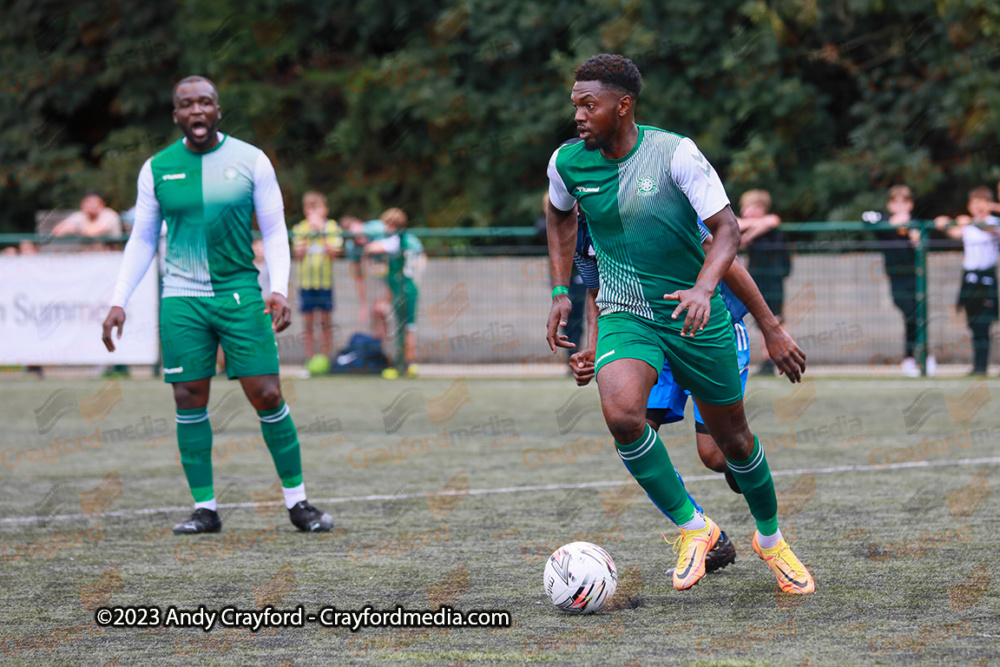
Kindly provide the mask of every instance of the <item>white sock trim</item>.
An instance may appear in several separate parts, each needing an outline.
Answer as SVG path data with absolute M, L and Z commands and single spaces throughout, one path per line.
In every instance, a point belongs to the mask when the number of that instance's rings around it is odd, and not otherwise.
M 202 509 L 200 508 L 208 509 L 213 511 L 217 511 L 217 502 L 215 498 L 210 499 L 212 500 L 201 502 L 195 502 L 195 509 Z
M 267 417 L 262 417 L 258 415 L 259 420 L 262 422 L 271 423 L 275 423 L 280 421 L 290 414 L 290 409 L 286 403 L 281 410 L 274 415 Z
M 750 472 L 760 465 L 764 457 L 764 449 L 763 445 L 760 445 L 756 456 L 745 465 L 737 466 L 727 460 L 727 465 L 733 473 L 738 473 L 745 474 Z
M 207 410 L 203 415 L 176 415 L 175 419 L 177 423 L 186 424 L 194 424 L 209 419 L 209 414 Z
M 283 488 L 286 508 L 290 509 L 299 502 L 303 501 L 307 499 L 303 483 L 293 488 Z
M 634 460 L 642 457 L 652 448 L 656 441 L 656 433 L 647 423 L 646 427 L 647 433 L 642 445 L 634 451 L 627 454 L 627 455 L 619 450 L 620 457 L 624 460 Z

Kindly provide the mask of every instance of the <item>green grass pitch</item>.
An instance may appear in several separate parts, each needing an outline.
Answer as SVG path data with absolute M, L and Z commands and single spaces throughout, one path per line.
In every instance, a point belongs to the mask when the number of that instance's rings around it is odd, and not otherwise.
M 215 485 L 224 524 L 221 535 L 175 538 L 168 529 L 188 514 L 191 500 L 177 458 L 171 392 L 158 381 L 6 381 L 1 388 L 3 482 L 0 486 L 2 614 L 0 663 L 9 664 L 366 664 L 408 660 L 430 665 L 547 664 L 665 665 L 988 665 L 1000 660 L 999 570 L 994 558 L 1000 504 L 999 381 L 816 379 L 796 389 L 782 379 L 751 379 L 746 406 L 774 471 L 782 530 L 817 581 L 816 594 L 800 597 L 779 594 L 773 575 L 748 547 L 754 525 L 742 499 L 696 461 L 692 421 L 661 428 L 661 436 L 693 495 L 738 545 L 738 562 L 685 592 L 674 591 L 667 573 L 676 558 L 659 534 L 677 532 L 628 478 L 601 418 L 596 388 L 577 389 L 570 379 L 385 381 L 377 378 L 287 380 L 284 387 L 300 433 L 309 499 L 335 517 L 337 529 L 324 535 L 298 534 L 288 521 L 255 415 L 230 381 L 215 380 L 210 406 L 215 433 Z M 269 603 L 280 609 L 437 608 L 508 610 L 515 624 L 509 629 L 328 629 L 316 625 L 260 631 L 98 628 L 92 611 L 102 604 L 257 609 Z M 610 609 L 585 617 L 564 615 L 550 605 L 541 586 L 545 558 L 555 547 L 579 539 L 600 543 L 616 561 L 620 584 Z

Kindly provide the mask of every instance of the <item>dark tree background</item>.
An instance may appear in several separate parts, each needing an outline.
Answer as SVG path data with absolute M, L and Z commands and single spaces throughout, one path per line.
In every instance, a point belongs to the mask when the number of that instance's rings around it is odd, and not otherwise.
M 136 176 L 143 160 L 181 136 L 171 122 L 170 90 L 177 79 L 195 73 L 213 78 L 220 90 L 224 130 L 267 150 L 275 164 L 291 222 L 300 214 L 301 192 L 312 187 L 328 193 L 333 213 L 373 216 L 389 205 L 403 206 L 421 227 L 530 225 L 539 213 L 547 161 L 555 146 L 574 132 L 568 95 L 574 66 L 597 51 L 622 52 L 635 60 L 646 79 L 638 110 L 639 121 L 691 136 L 718 169 L 732 198 L 752 187 L 766 187 L 785 220 L 857 219 L 861 211 L 882 204 L 886 185 L 907 182 L 918 196 L 918 216 L 960 210 L 968 188 L 1000 179 L 1000 8 L 997 3 L 905 0 L 660 2 L 480 0 L 446 1 L 362 0 L 177 2 L 4 0 L 0 47 L 0 230 L 33 231 L 35 210 L 75 207 L 84 189 L 99 188 L 119 211 L 134 205 Z

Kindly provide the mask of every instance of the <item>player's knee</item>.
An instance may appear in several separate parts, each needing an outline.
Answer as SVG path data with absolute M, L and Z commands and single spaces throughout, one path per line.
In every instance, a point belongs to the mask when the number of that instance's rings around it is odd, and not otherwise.
M 177 408 L 183 410 L 197 409 L 206 406 L 208 401 L 208 392 L 199 386 L 191 383 L 175 383 L 173 387 L 175 402 Z
M 616 442 L 623 444 L 629 444 L 639 439 L 645 431 L 647 424 L 644 413 L 632 413 L 620 410 L 605 408 L 605 419 L 609 429 Z
M 715 434 L 715 441 L 719 449 L 724 456 L 730 459 L 737 460 L 743 460 L 747 458 L 752 454 L 753 446 L 753 436 L 748 430 L 744 433 L 736 432 L 723 433 Z M 712 466 L 707 466 L 713 469 Z
M 282 396 L 280 386 L 277 382 L 273 383 L 266 383 L 253 388 L 253 390 L 248 392 L 248 398 L 257 410 L 271 410 L 281 406 Z

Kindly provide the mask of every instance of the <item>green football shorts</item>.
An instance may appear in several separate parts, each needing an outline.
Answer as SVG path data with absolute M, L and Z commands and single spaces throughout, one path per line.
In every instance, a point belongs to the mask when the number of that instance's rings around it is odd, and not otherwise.
M 217 350 L 220 344 L 225 354 L 226 369 L 229 379 L 279 373 L 277 346 L 270 315 L 263 312 L 266 307 L 259 290 L 249 290 L 211 297 L 170 297 L 161 299 L 160 318 L 160 338 L 165 382 L 173 383 L 202 379 L 215 376 Z
M 389 282 L 393 298 L 394 313 L 398 327 L 408 330 L 414 330 L 416 325 L 416 315 L 419 292 L 415 282 L 409 278 Z
M 645 361 L 659 373 L 667 359 L 677 384 L 705 403 L 713 405 L 729 405 L 743 399 L 743 394 L 732 322 L 728 312 L 721 304 L 721 299 L 713 299 L 710 323 L 693 338 L 680 337 L 680 326 L 668 327 L 630 313 L 613 313 L 600 316 L 599 321 L 595 368 L 598 373 L 602 367 L 615 360 L 625 358 Z M 685 314 L 681 314 L 677 320 L 681 322 Z

